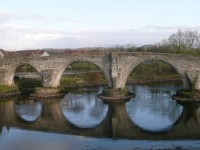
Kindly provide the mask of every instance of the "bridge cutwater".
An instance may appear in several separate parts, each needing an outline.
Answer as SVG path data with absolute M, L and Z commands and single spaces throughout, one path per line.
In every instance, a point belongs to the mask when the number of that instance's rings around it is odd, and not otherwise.
M 53 56 L 37 57 L 39 56 L 27 57 L 22 56 L 14 58 L 8 55 L 0 59 L 0 85 L 13 85 L 14 81 L 15 69 L 22 65 L 28 64 L 35 68 L 38 72 L 41 78 L 41 83 L 43 87 L 51 87 L 55 88 L 60 86 L 60 80 L 63 73 L 68 66 L 73 63 L 77 61 L 87 61 L 98 66 L 104 74 L 107 80 L 109 87 L 116 88 L 124 88 L 128 77 L 132 70 L 138 65 L 144 62 L 151 60 L 160 60 L 165 62 L 169 64 L 174 67 L 179 74 L 182 80 L 183 84 L 185 88 L 189 88 L 193 87 L 194 90 L 200 90 L 200 57 L 196 56 L 177 54 L 160 53 L 142 52 L 83 52 L 83 53 Z

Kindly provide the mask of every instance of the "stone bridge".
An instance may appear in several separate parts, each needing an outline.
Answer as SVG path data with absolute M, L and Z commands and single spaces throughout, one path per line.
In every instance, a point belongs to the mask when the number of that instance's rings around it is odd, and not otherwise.
M 66 68 L 71 64 L 77 61 L 86 61 L 90 62 L 94 64 L 100 68 L 104 74 L 107 80 L 109 87 L 116 88 L 124 88 L 128 77 L 132 70 L 138 65 L 146 61 L 153 60 L 158 60 L 163 61 L 173 66 L 180 76 L 182 80 L 183 84 L 185 88 L 192 88 L 196 90 L 200 90 L 200 57 L 196 56 L 177 54 L 158 53 L 144 52 L 82 52 L 84 53 L 74 54 L 53 56 L 37 57 L 19 57 L 15 58 L 7 56 L 0 58 L 0 85 L 13 85 L 15 72 L 18 67 L 25 64 L 29 64 L 37 70 L 40 75 L 43 87 L 53 87 L 55 88 L 60 86 L 60 80 L 63 73 Z

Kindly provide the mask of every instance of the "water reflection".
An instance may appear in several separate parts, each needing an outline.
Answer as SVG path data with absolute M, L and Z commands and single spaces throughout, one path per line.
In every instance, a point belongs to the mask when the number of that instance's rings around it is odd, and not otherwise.
M 170 99 L 170 94 L 174 92 L 173 88 L 167 87 L 159 87 L 162 89 L 159 93 L 159 89 L 154 86 L 136 86 L 132 88 L 138 96 L 127 103 L 115 103 L 103 104 L 96 96 L 97 91 L 75 94 L 69 94 L 63 99 L 43 99 L 35 101 L 31 100 L 19 101 L 14 98 L 6 100 L 0 100 L 0 149 L 7 150 L 10 146 L 14 149 L 28 150 L 31 146 L 34 150 L 39 149 L 47 150 L 52 149 L 66 150 L 67 149 L 87 149 L 86 145 L 94 146 L 94 140 L 97 147 L 92 147 L 95 149 L 112 149 L 115 145 L 114 149 L 120 149 L 125 146 L 129 149 L 137 148 L 134 144 L 145 149 L 158 145 L 160 149 L 170 149 L 171 143 L 174 143 L 173 146 L 184 146 L 182 149 L 186 149 L 188 145 L 193 146 L 199 145 L 200 149 L 200 143 L 196 144 L 193 140 L 200 140 L 200 103 L 194 103 L 190 102 L 178 104 Z M 34 105 L 29 109 L 37 112 L 37 109 L 41 111 L 39 116 L 34 113 L 37 118 L 30 123 L 19 118 L 23 116 L 18 106 L 22 108 L 29 108 L 22 105 Z M 165 128 L 168 128 L 168 130 L 157 132 L 151 132 L 145 130 L 158 131 Z M 147 122 L 148 126 L 144 126 L 145 122 L 148 118 L 153 119 Z M 163 148 L 163 143 L 168 142 L 167 146 Z M 23 111 L 25 114 L 30 112 Z M 129 147 L 125 143 L 129 143 Z M 79 147 L 82 143 L 83 147 Z M 156 144 L 149 144 L 152 143 L 156 142 Z M 140 125 L 141 121 L 144 123 Z M 37 108 L 42 108 L 41 110 Z M 138 119 L 143 119 L 142 121 Z M 152 128 L 147 128 L 149 126 Z
M 71 93 L 67 94 L 61 101 L 61 105 L 62 111 L 67 120 L 73 124 L 74 125 L 78 127 L 86 128 L 95 126 L 99 124 L 100 124 L 105 117 L 108 110 L 108 106 L 101 101 L 101 100 L 97 98 L 97 93 L 99 93 L 101 89 L 95 92 L 81 93 L 82 94 Z
M 35 121 L 41 114 L 42 110 L 42 106 L 41 102 L 40 102 L 33 100 L 16 100 L 15 105 L 14 103 L 14 108 L 17 115 L 17 116 L 26 121 Z
M 130 87 L 128 88 L 134 91 L 136 95 L 136 97 L 131 99 L 126 105 L 127 112 L 132 121 L 139 127 L 145 130 L 152 131 L 161 131 L 170 129 L 171 126 L 177 121 L 180 116 L 182 112 L 183 108 L 181 105 L 177 104 L 177 102 L 171 99 L 171 95 L 175 93 L 181 86 L 171 84 L 167 86 L 166 85 L 164 86 L 160 84 L 159 85 L 155 84 L 154 85 L 148 86 L 146 85 Z

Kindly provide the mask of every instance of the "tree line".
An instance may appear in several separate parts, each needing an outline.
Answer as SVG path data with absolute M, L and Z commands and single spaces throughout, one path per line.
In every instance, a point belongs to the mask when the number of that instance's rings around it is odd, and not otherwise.
M 172 34 L 169 38 L 162 41 L 162 42 L 156 45 L 160 48 L 163 48 L 169 51 L 179 52 L 186 51 L 196 50 L 200 50 L 200 34 L 198 30 L 193 30 L 195 31 L 190 30 L 186 31 L 178 30 L 177 32 Z
M 95 52 L 99 50 L 99 51 L 110 52 L 114 51 L 123 52 L 148 52 L 167 53 L 183 54 L 196 55 L 200 55 L 200 32 L 197 30 L 187 30 L 185 31 L 179 30 L 175 33 L 171 34 L 168 38 L 163 40 L 160 42 L 154 44 L 141 46 L 142 47 L 137 47 L 132 44 L 120 45 L 114 47 L 104 48 L 98 48 L 92 50 Z M 91 49 L 88 50 L 92 51 Z
M 128 51 L 136 51 L 140 52 L 142 51 L 149 52 L 168 53 L 183 54 L 196 55 L 200 55 L 200 34 L 198 30 L 187 30 L 185 31 L 179 30 L 175 33 L 174 33 L 167 38 L 158 43 L 152 45 L 139 47 L 140 48 L 134 47 L 128 48 Z

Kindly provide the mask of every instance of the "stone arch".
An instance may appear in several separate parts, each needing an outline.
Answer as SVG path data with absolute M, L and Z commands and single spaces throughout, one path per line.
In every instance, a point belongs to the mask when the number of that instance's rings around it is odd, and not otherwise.
M 111 87 L 111 81 L 110 77 L 109 72 L 104 69 L 103 65 L 100 65 L 98 64 L 94 61 L 89 60 L 85 59 L 76 59 L 72 60 L 64 64 L 59 70 L 56 75 L 54 79 L 55 84 L 54 82 L 54 84 L 59 86 L 60 85 L 60 81 L 63 73 L 67 67 L 76 62 L 87 62 L 95 65 L 101 70 L 107 81 L 109 87 L 110 85 Z
M 181 78 L 184 88 L 188 88 L 187 89 L 191 88 L 191 82 L 184 69 L 178 66 L 178 64 L 173 64 L 175 63 L 168 61 L 170 60 L 166 60 L 162 58 L 145 58 L 143 59 L 134 61 L 134 62 L 129 64 L 126 71 L 125 72 L 124 76 L 123 80 L 124 78 L 123 84 L 124 82 L 124 87 L 129 76 L 130 74 L 135 68 L 136 67 L 141 64 L 145 62 L 152 61 L 161 61 L 173 67 L 179 75 L 180 79 Z
M 37 70 L 38 73 L 41 77 L 40 72 L 41 71 L 37 68 L 38 67 L 31 63 L 16 63 L 18 64 L 13 64 L 10 68 L 7 74 L 9 78 L 9 82 L 10 82 L 12 86 L 14 83 L 14 78 L 16 71 L 16 69 L 24 65 L 28 65 L 32 67 Z

